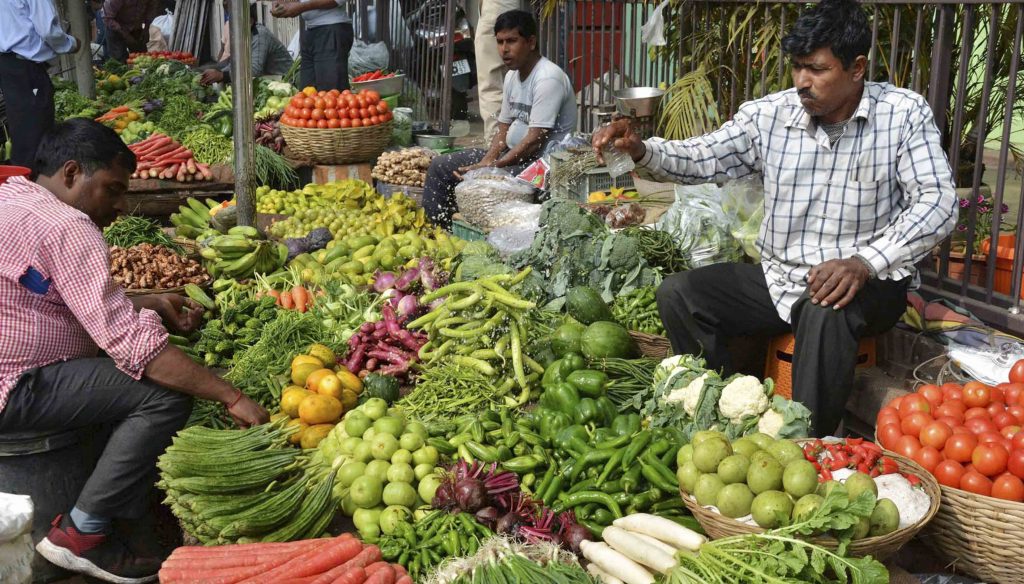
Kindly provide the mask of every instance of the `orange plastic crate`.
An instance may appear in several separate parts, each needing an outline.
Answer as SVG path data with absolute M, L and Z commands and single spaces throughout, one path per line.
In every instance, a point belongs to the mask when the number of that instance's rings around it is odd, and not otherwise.
M 794 336 L 790 333 L 772 338 L 767 349 L 764 378 L 773 378 L 774 384 L 774 393 L 788 399 L 792 399 L 792 365 L 795 342 Z M 866 337 L 860 340 L 858 350 L 857 367 L 873 367 L 876 363 L 876 343 L 874 337 Z

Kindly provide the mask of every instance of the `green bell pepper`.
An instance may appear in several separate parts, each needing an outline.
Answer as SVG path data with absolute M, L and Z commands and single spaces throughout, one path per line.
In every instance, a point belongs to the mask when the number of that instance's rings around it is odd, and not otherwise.
M 576 424 L 568 426 L 562 429 L 554 436 L 553 443 L 556 448 L 563 451 L 570 451 L 580 453 L 584 453 L 590 450 L 588 443 L 590 437 L 585 428 L 581 425 Z
M 603 416 L 603 413 L 595 400 L 589 397 L 585 397 L 580 399 L 575 412 L 575 420 L 577 424 L 587 424 L 593 422 L 600 422 Z
M 538 408 L 537 414 L 538 429 L 542 438 L 549 440 L 553 440 L 558 433 L 563 429 L 570 426 L 573 421 L 570 416 L 559 411 L 543 408 Z
M 605 441 L 614 436 L 614 433 L 611 429 L 602 427 L 595 430 L 594 435 L 594 441 L 598 443 Z
M 595 400 L 601 412 L 601 416 L 603 419 L 603 425 L 610 426 L 619 414 L 618 410 L 614 403 L 606 396 L 602 396 Z
M 581 395 L 587 397 L 598 398 L 605 395 L 608 381 L 608 377 L 604 372 L 595 370 L 584 369 L 571 372 L 567 377 L 566 381 L 576 387 Z
M 545 366 L 545 370 L 542 379 L 541 385 L 545 388 L 551 387 L 559 383 L 564 382 L 568 372 L 563 372 L 564 362 L 561 358 L 556 360 Z
M 641 429 L 641 419 L 639 414 L 623 414 L 619 415 L 612 421 L 611 428 L 614 433 L 620 436 L 631 435 L 637 432 Z
M 580 355 L 576 353 L 567 353 L 561 360 L 563 363 L 563 370 L 562 368 L 563 375 L 567 377 L 572 372 L 584 369 L 586 364 L 584 358 Z
M 580 397 L 575 387 L 568 383 L 562 382 L 550 387 L 546 388 L 541 396 L 539 402 L 542 407 L 565 413 L 571 417 L 575 417 L 575 413 L 580 401 Z

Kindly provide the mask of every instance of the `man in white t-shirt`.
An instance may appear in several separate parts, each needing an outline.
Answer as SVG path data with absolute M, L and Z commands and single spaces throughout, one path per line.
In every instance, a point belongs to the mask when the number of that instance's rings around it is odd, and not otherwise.
M 537 22 L 529 11 L 513 10 L 502 14 L 497 18 L 494 29 L 497 45 L 503 62 L 510 72 L 505 76 L 501 111 L 498 116 L 497 130 L 488 150 L 470 149 L 434 158 L 428 170 L 424 187 L 423 206 L 429 219 L 436 225 L 450 228 L 452 214 L 457 211 L 452 191 L 465 173 L 478 168 L 497 167 L 516 175 L 542 155 L 548 145 L 557 143 L 576 127 L 576 108 L 575 95 L 569 78 L 558 66 L 539 54 L 537 32 Z

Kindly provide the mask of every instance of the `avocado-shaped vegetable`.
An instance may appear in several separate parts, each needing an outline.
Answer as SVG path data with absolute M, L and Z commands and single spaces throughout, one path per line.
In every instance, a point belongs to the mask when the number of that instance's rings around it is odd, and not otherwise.
M 613 317 L 610 309 L 595 289 L 585 286 L 571 288 L 567 293 L 565 305 L 568 314 L 583 324 L 588 325 L 600 321 L 614 321 Z
M 551 348 L 555 355 L 559 358 L 563 357 L 569 353 L 581 353 L 580 340 L 581 336 L 586 327 L 581 324 L 574 322 L 569 322 L 560 326 L 553 332 L 550 340 Z
M 382 399 L 390 404 L 398 400 L 400 396 L 398 379 L 389 376 L 371 373 L 363 381 L 363 391 L 360 397 L 365 399 L 378 398 Z
M 637 347 L 629 333 L 624 327 L 614 322 L 599 321 L 589 325 L 584 331 L 580 341 L 582 354 L 589 359 L 614 358 L 631 358 L 637 355 Z
M 237 207 L 232 205 L 222 209 L 211 217 L 211 225 L 221 233 L 226 233 L 228 229 L 237 225 L 238 216 L 237 215 Z

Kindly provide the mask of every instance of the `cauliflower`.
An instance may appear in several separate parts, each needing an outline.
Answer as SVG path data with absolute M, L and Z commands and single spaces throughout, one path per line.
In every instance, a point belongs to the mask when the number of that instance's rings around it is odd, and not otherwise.
M 706 373 L 696 378 L 684 387 L 679 388 L 673 391 L 664 398 L 664 403 L 677 403 L 681 402 L 684 410 L 690 417 L 694 416 L 704 387 L 705 382 L 708 378 L 709 374 Z
M 783 415 L 774 409 L 768 409 L 762 416 L 758 422 L 757 428 L 758 432 L 765 434 L 772 438 L 777 438 L 780 431 L 785 424 L 785 420 Z
M 742 423 L 743 419 L 753 416 L 760 416 L 769 406 L 769 401 L 763 385 L 757 377 L 747 375 L 735 378 L 723 388 L 718 405 L 721 414 L 731 422 L 737 424 Z

